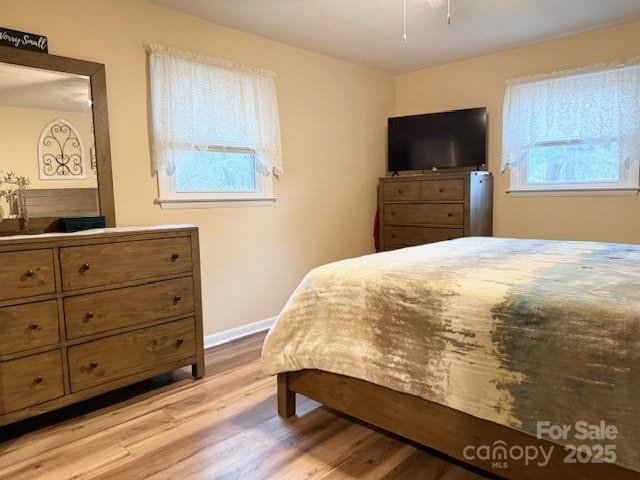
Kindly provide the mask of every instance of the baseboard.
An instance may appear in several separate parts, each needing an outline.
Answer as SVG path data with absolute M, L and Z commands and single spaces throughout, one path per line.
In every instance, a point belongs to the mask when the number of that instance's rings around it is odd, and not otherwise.
M 237 339 L 257 333 L 270 329 L 273 324 L 274 324 L 277 317 L 274 317 L 227 330 L 204 337 L 204 347 L 205 349 L 224 344 Z

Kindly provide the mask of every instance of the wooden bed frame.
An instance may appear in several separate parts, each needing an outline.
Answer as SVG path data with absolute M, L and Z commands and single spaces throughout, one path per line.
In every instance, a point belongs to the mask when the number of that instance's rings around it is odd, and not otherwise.
M 506 479 L 529 480 L 579 480 L 640 480 L 640 474 L 613 464 L 605 463 L 595 464 L 564 464 L 566 453 L 564 448 L 553 443 L 518 431 L 415 396 L 399 392 L 361 380 L 318 370 L 303 370 L 278 374 L 278 414 L 285 419 L 296 414 L 296 394 L 303 395 L 336 410 L 446 454 L 451 457 Z M 508 446 L 544 446 L 546 451 L 555 445 L 548 466 L 540 467 L 535 464 L 526 466 L 523 461 L 508 460 L 506 468 L 491 461 L 465 459 L 463 452 L 466 446 L 492 445 L 499 440 L 505 441 Z

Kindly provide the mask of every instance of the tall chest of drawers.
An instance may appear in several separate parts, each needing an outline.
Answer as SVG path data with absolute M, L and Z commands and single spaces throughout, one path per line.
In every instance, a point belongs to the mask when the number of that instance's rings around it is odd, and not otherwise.
M 492 203 L 493 185 L 491 173 L 474 171 L 459 173 L 435 173 L 381 178 L 378 188 L 381 250 L 389 250 L 470 236 L 492 236 Z
M 158 226 L 152 227 L 103 229 L 73 234 L 53 234 L 29 237 L 0 237 L 0 426 L 71 404 L 114 389 L 178 368 L 191 366 L 194 377 L 204 376 L 204 361 L 198 230 L 192 226 Z

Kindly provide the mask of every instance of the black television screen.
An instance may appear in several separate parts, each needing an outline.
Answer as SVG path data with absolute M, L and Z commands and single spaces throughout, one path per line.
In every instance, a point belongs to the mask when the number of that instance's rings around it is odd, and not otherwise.
M 486 164 L 486 146 L 487 112 L 485 107 L 429 114 L 389 118 L 388 125 L 388 171 L 393 172 L 411 170 L 427 170 L 456 167 L 479 167 Z

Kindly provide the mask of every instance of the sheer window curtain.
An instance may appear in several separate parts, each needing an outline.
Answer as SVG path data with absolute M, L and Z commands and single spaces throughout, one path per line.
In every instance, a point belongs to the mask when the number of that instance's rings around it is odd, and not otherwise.
M 174 173 L 176 157 L 181 150 L 255 151 L 257 171 L 266 176 L 272 173 L 279 177 L 283 172 L 279 119 L 276 90 L 273 73 L 213 58 L 182 52 L 159 45 L 148 45 L 150 77 L 152 157 L 155 171 L 163 170 L 170 175 Z
M 631 163 L 640 160 L 640 58 L 609 65 L 599 65 L 577 70 L 560 72 L 548 75 L 508 81 L 504 100 L 503 125 L 502 171 L 511 166 L 516 167 L 525 159 L 530 148 L 546 144 L 579 142 L 583 143 L 618 142 L 620 159 L 628 169 Z

